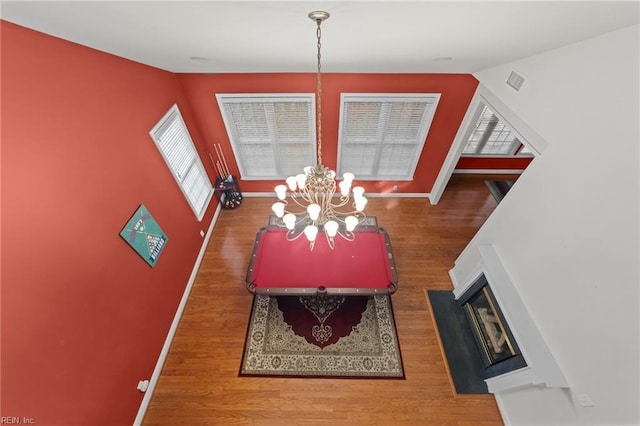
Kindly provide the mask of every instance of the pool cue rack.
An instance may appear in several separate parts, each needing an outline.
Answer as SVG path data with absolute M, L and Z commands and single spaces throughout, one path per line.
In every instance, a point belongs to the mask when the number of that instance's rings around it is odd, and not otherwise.
M 210 151 L 209 154 L 211 160 L 215 167 L 218 174 L 214 187 L 214 191 L 220 204 L 223 209 L 233 209 L 239 207 L 242 201 L 242 194 L 239 188 L 236 178 L 231 174 L 220 145 L 216 144 L 214 146 L 217 158 L 215 161 Z

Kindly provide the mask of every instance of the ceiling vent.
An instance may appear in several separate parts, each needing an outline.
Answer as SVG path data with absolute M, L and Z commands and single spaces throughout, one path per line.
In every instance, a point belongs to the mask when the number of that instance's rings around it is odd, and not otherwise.
M 525 80 L 525 77 L 519 74 L 514 71 L 512 71 L 508 78 L 507 83 L 509 85 L 517 91 L 519 91 L 523 84 Z

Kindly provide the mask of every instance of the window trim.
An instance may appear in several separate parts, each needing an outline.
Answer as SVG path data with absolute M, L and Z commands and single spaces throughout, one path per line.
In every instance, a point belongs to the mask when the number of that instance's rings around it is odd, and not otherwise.
M 522 135 L 489 101 L 480 95 L 476 109 L 473 114 L 471 123 L 466 130 L 464 134 L 461 154 L 460 155 L 461 158 L 502 159 L 512 159 L 535 158 L 536 152 Z M 469 141 L 469 139 L 475 130 L 479 119 L 485 107 L 488 107 L 498 119 L 501 122 L 514 134 L 522 146 L 516 148 L 515 154 L 465 154 L 464 151 Z M 518 154 L 525 146 L 532 153 L 528 154 Z
M 285 101 L 306 103 L 310 104 L 309 127 L 310 134 L 309 139 L 310 151 L 312 163 L 315 164 L 317 156 L 316 113 L 316 93 L 295 93 L 217 93 L 215 94 L 219 110 L 223 120 L 229 143 L 236 159 L 241 179 L 247 181 L 279 180 L 284 179 L 290 175 L 282 172 L 280 157 L 275 154 L 279 152 L 279 146 L 283 143 L 274 138 L 271 143 L 274 147 L 274 157 L 276 172 L 282 173 L 275 176 L 251 175 L 244 170 L 243 157 L 230 132 L 231 124 L 224 109 L 224 103 L 242 103 L 248 99 L 258 100 L 263 98 L 265 102 Z M 306 164 L 300 167 L 300 174 L 304 167 L 313 164 Z
M 164 115 L 150 131 L 149 133 L 163 159 L 181 191 L 185 199 L 197 218 L 198 222 L 202 220 L 213 196 L 214 192 L 213 186 L 190 134 L 177 104 L 174 104 Z M 174 117 L 181 124 L 184 131 L 184 135 L 195 152 L 195 157 L 193 161 L 187 169 L 189 171 L 193 167 L 197 167 L 200 175 L 206 180 L 208 192 L 206 198 L 199 211 L 194 204 L 194 200 L 190 198 L 183 185 L 184 180 L 179 177 L 170 163 L 166 154 L 159 143 L 164 132 L 159 133 L 163 127 L 168 127 L 169 121 Z M 189 174 L 185 172 L 185 178 Z
M 403 181 L 413 181 L 415 173 L 433 122 L 442 93 L 429 93 L 341 93 L 337 153 L 337 170 L 339 177 L 345 172 L 350 170 L 342 170 L 341 164 L 344 141 L 342 137 L 344 122 L 343 123 L 345 103 L 350 101 L 357 102 L 411 102 L 412 99 L 418 100 L 423 99 L 433 100 L 432 112 L 423 125 L 424 133 L 424 137 L 416 142 L 416 150 L 412 165 L 405 176 L 382 175 L 368 176 L 357 175 L 356 179 L 362 181 L 382 181 L 386 180 Z M 377 141 L 376 163 L 379 163 L 379 159 L 381 155 L 380 149 L 385 145 Z

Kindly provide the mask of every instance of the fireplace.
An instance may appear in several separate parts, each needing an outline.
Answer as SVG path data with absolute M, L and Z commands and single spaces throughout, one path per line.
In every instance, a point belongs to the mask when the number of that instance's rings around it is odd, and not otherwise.
M 485 370 L 485 377 L 491 377 L 521 368 L 527 365 L 505 318 L 484 274 L 481 274 L 478 278 L 458 301 L 462 308 L 468 322 Z
M 525 386 L 545 386 L 551 388 L 568 388 L 568 383 L 531 316 L 506 268 L 502 258 L 494 245 L 476 245 L 476 250 L 468 249 L 457 259 L 455 267 L 449 272 L 454 288 L 453 294 L 458 308 L 465 313 L 460 315 L 470 329 L 476 328 L 473 324 L 474 319 L 468 315 L 477 310 L 479 316 L 480 308 L 488 309 L 483 315 L 495 316 L 500 322 L 495 324 L 493 337 L 497 339 L 497 349 L 504 348 L 494 354 L 483 355 L 486 359 L 477 363 L 485 363 L 481 367 L 489 393 L 498 393 Z M 475 344 L 475 352 L 484 352 L 482 341 L 487 339 L 479 326 L 479 334 L 470 338 Z M 495 326 L 500 333 L 504 330 L 504 343 L 496 331 Z M 494 349 L 489 337 L 489 351 Z M 471 306 L 465 307 L 468 302 Z

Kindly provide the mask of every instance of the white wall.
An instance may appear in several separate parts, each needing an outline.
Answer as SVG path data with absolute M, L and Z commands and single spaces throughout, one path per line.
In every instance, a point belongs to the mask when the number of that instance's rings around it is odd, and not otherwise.
M 479 261 L 478 245 L 494 244 L 528 310 L 570 385 L 569 390 L 538 388 L 520 389 L 497 396 L 506 421 L 514 425 L 640 425 L 639 314 L 639 231 L 640 89 L 639 26 L 634 26 L 516 62 L 477 73 L 476 78 L 510 110 L 501 112 L 523 121 L 549 145 L 525 172 L 456 262 L 454 269 L 461 277 L 472 271 Z M 528 78 L 518 93 L 504 83 L 513 68 Z M 577 395 L 588 395 L 595 405 L 584 408 L 575 402 Z M 527 129 L 518 129 L 526 136 Z

